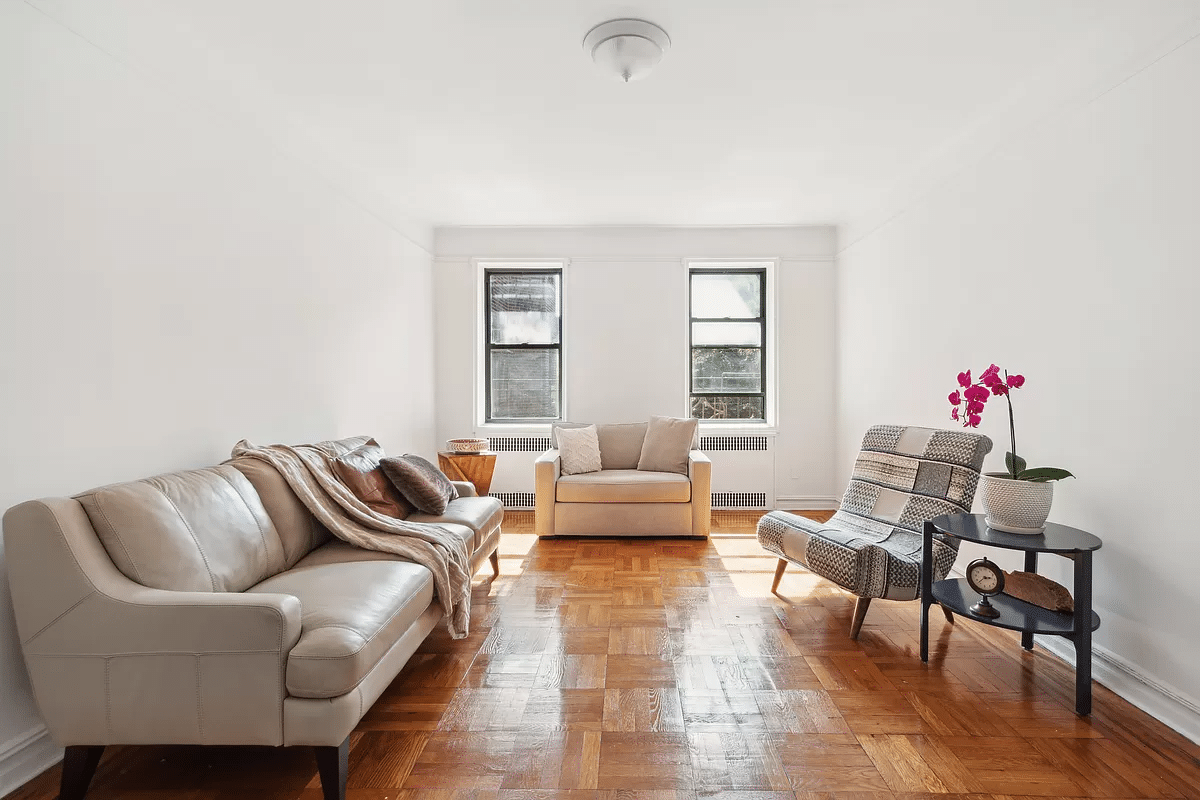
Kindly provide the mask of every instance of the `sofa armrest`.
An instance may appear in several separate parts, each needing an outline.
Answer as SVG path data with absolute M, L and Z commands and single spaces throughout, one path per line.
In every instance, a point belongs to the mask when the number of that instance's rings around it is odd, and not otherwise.
M 452 479 L 451 483 L 457 491 L 459 497 L 474 497 L 478 496 L 476 488 L 470 481 L 453 481 Z
M 561 472 L 561 463 L 559 451 L 552 447 L 534 461 L 535 475 L 535 532 L 538 537 L 554 536 L 554 509 L 556 484 Z
M 129 580 L 113 565 L 79 503 L 65 497 L 24 503 L 9 510 L 4 517 L 5 550 L 20 640 L 38 706 L 54 739 L 59 745 L 124 743 L 281 744 L 287 656 L 301 635 L 301 605 L 297 598 L 285 594 L 180 592 L 152 589 Z
M 692 534 L 698 536 L 709 537 L 711 525 L 711 460 L 701 450 L 690 450 L 688 462 L 688 474 L 691 481 L 692 513 Z

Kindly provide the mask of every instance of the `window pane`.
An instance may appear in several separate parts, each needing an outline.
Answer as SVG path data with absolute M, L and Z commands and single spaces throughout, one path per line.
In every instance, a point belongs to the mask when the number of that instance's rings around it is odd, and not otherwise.
M 489 301 L 491 318 L 490 338 L 491 344 L 559 344 L 561 307 L 560 298 L 560 274 L 534 274 L 492 274 L 488 276 Z
M 761 325 L 756 322 L 711 322 L 707 323 L 692 323 L 692 345 L 747 345 L 757 347 L 761 346 Z
M 691 276 L 691 316 L 695 318 L 756 318 L 761 316 L 761 283 L 763 279 L 761 274 L 729 274 L 694 272 Z
M 691 415 L 696 418 L 703 419 L 765 419 L 763 401 L 761 396 L 730 395 L 726 396 L 715 396 L 693 397 L 691 405 Z
M 508 420 L 535 419 L 555 419 L 559 418 L 559 382 L 560 370 L 558 350 L 530 350 L 492 349 L 490 356 L 490 418 Z
M 761 348 L 697 348 L 692 350 L 692 392 L 730 393 L 758 393 L 763 392 L 761 378 Z

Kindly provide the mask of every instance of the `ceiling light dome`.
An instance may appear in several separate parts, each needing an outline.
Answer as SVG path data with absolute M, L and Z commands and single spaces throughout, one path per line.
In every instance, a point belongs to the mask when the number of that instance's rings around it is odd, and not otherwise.
M 598 66 L 626 83 L 643 78 L 659 63 L 670 48 L 671 42 L 666 32 L 658 26 L 643 20 L 626 18 L 611 20 L 597 25 L 587 33 L 583 42 L 584 49 Z

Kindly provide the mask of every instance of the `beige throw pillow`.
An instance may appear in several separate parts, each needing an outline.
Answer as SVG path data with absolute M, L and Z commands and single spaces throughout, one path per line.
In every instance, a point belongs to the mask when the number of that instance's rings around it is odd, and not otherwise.
M 600 448 L 595 424 L 578 428 L 558 428 L 557 433 L 558 447 L 560 456 L 561 474 L 568 475 L 597 472 L 602 470 Z
M 688 474 L 688 456 L 698 429 L 698 420 L 666 417 L 662 416 L 651 416 L 637 467 L 640 471 L 655 471 Z

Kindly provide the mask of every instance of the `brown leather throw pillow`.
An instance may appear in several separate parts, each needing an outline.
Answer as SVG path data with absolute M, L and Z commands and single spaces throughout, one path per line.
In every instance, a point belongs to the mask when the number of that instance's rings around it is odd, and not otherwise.
M 409 502 L 423 513 L 438 516 L 444 514 L 449 502 L 458 497 L 457 491 L 446 475 L 430 462 L 419 456 L 408 454 L 400 457 L 390 457 L 382 459 L 380 465 L 386 475 L 405 498 Z
M 343 455 L 331 459 L 333 470 L 337 476 L 351 491 L 356 497 L 373 510 L 382 515 L 400 519 L 406 518 L 413 508 L 396 489 L 380 467 L 380 462 L 386 454 L 373 438 L 365 444 Z

